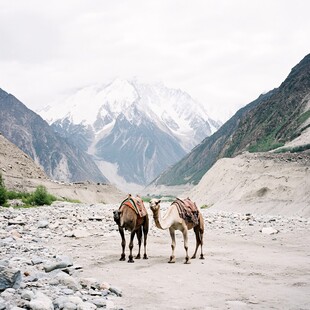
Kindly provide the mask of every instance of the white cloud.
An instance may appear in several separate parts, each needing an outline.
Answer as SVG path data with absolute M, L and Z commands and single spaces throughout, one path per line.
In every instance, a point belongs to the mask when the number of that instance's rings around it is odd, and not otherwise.
M 35 109 L 52 101 L 66 90 L 93 83 L 104 83 L 112 78 L 119 76 L 126 78 L 136 76 L 146 80 L 160 80 L 169 86 L 184 89 L 193 97 L 204 103 L 211 116 L 225 120 L 239 108 L 253 100 L 261 93 L 278 86 L 288 74 L 291 68 L 309 52 L 310 43 L 309 39 L 310 21 L 308 17 L 310 2 L 306 0 L 269 1 L 265 0 L 219 0 L 148 0 L 115 1 L 59 0 L 52 1 L 32 0 L 25 1 L 11 0 L 1 0 L 0 5 L 0 87 L 16 96 L 30 108 Z

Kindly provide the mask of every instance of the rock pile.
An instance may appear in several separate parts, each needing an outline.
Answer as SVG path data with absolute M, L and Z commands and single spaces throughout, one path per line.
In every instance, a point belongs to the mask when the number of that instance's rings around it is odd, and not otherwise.
M 50 243 L 52 239 L 59 235 L 71 237 L 83 237 L 89 228 L 94 228 L 94 222 L 102 221 L 104 215 L 93 212 L 91 206 L 76 205 L 76 208 L 67 203 L 59 203 L 48 207 L 26 209 L 0 208 L 0 310 L 7 310 L 30 309 L 37 310 L 63 309 L 68 310 L 86 310 L 106 308 L 115 309 L 114 303 L 108 298 L 113 295 L 121 296 L 122 292 L 108 283 L 92 278 L 84 278 L 81 274 L 83 266 L 76 265 L 70 257 L 64 254 L 55 253 Z M 108 224 L 104 227 L 109 227 L 109 220 Z M 75 211 L 80 208 L 80 212 Z
M 201 211 L 205 219 L 205 226 L 206 230 L 221 230 L 225 233 L 230 234 L 237 234 L 244 236 L 251 234 L 262 233 L 262 234 L 271 235 L 279 233 L 285 233 L 295 231 L 302 231 L 307 230 L 310 224 L 310 219 L 298 216 L 290 217 L 282 216 L 262 215 L 247 213 L 237 213 L 221 211 L 222 212 L 215 212 L 206 209 Z

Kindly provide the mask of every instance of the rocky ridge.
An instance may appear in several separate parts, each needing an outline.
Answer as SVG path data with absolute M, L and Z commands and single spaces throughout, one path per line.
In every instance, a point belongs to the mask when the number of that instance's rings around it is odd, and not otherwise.
M 310 112 L 309 108 L 310 80 L 310 53 L 297 64 L 279 87 L 268 92 L 260 96 L 255 100 L 242 108 L 215 133 L 203 141 L 181 160 L 177 163 L 162 173 L 153 183 L 156 185 L 177 185 L 191 183 L 196 185 L 210 168 L 221 158 L 230 158 L 238 155 L 245 151 L 256 152 L 264 152 L 272 150 L 291 142 L 295 140 L 295 146 L 303 147 L 305 149 L 309 149 L 309 135 L 308 133 Z
M 0 88 L 0 131 L 9 141 L 13 143 L 35 161 L 38 166 L 42 167 L 47 175 L 53 179 L 63 181 L 72 182 L 89 180 L 95 182 L 101 182 L 108 183 L 107 179 L 103 176 L 96 165 L 88 154 L 74 146 L 54 132 L 50 126 L 37 114 L 29 109 L 13 95 L 9 94 Z

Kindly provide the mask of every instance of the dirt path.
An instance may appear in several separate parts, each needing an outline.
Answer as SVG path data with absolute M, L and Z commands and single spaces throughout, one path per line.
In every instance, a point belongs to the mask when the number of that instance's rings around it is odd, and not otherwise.
M 148 260 L 137 260 L 132 264 L 119 261 L 121 251 L 120 238 L 116 230 L 106 233 L 98 231 L 89 237 L 78 239 L 60 237 L 53 239 L 53 246 L 58 250 L 72 256 L 75 262 L 83 265 L 83 277 L 93 277 L 112 284 L 123 291 L 123 296 L 113 298 L 113 302 L 117 307 L 125 309 L 309 309 L 310 299 L 309 295 L 310 285 L 310 253 L 309 249 L 310 239 L 309 229 L 305 224 L 302 228 L 297 228 L 293 231 L 282 226 L 280 234 L 273 235 L 267 235 L 260 233 L 257 226 L 240 227 L 237 234 L 220 226 L 208 227 L 205 234 L 205 260 L 196 259 L 189 265 L 183 264 L 184 258 L 184 252 L 181 233 L 177 234 L 176 264 L 167 264 L 170 253 L 170 237 L 168 231 L 159 231 L 152 226 L 148 241 Z M 194 233 L 190 231 L 190 254 L 194 249 Z M 134 254 L 138 248 L 135 242 Z M 127 232 L 127 241 L 129 236 Z

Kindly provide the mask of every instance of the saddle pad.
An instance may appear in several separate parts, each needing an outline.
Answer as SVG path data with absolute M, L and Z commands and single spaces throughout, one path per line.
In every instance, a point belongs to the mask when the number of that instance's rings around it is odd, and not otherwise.
M 121 204 L 120 207 L 123 205 L 125 205 L 131 208 L 136 212 L 139 217 L 143 217 L 147 215 L 147 211 L 144 205 L 143 200 L 139 197 L 128 197 L 130 198 L 126 198 Z
M 179 216 L 185 220 L 185 221 L 195 223 L 193 224 L 198 225 L 199 221 L 199 211 L 194 201 L 193 203 L 189 198 L 182 200 L 178 198 L 171 204 L 175 204 L 177 207 L 179 214 Z

